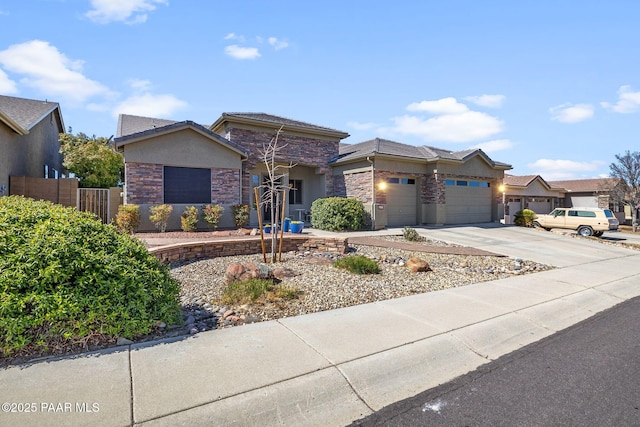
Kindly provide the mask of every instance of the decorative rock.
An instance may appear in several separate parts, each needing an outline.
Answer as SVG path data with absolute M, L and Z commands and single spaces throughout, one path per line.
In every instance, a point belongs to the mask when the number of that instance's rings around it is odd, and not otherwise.
M 281 268 L 276 268 L 273 272 L 273 276 L 278 279 L 282 279 L 286 277 L 294 277 L 300 274 L 298 273 L 293 270 L 289 268 L 283 267 L 279 267 Z
M 134 343 L 134 342 L 128 339 L 121 337 L 119 337 L 116 342 L 116 345 L 120 346 L 125 345 L 130 345 Z
M 237 263 L 233 263 L 227 267 L 225 275 L 228 282 L 232 282 L 239 281 L 241 276 L 245 273 L 246 269 L 242 264 Z
M 252 236 L 256 236 L 258 234 L 258 230 L 257 228 L 253 228 L 250 232 L 251 237 Z
M 432 271 L 428 263 L 420 258 L 412 257 L 407 261 L 406 266 L 411 270 L 414 272 L 423 272 Z
M 196 323 L 195 322 L 195 317 L 192 315 L 188 315 L 185 319 L 185 323 L 188 324 Z
M 233 310 L 227 310 L 223 315 L 223 319 L 226 319 L 235 314 L 235 311 Z

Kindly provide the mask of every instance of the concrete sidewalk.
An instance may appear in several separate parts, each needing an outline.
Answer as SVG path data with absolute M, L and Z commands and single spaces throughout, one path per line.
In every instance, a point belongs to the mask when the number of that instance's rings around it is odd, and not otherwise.
M 0 369 L 1 402 L 0 425 L 90 425 L 123 426 L 135 424 L 154 426 L 193 425 L 298 425 L 343 426 L 387 405 L 453 379 L 503 355 L 574 324 L 623 301 L 640 295 L 640 252 L 590 241 L 508 227 L 460 227 L 419 230 L 426 236 L 504 254 L 561 266 L 554 270 L 353 307 L 197 334 L 192 337 L 130 346 L 74 357 Z

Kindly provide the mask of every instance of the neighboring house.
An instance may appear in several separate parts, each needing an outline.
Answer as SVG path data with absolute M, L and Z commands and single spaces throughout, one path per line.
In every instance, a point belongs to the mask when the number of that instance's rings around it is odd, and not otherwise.
M 515 213 L 523 209 L 529 209 L 540 214 L 547 214 L 557 207 L 564 207 L 564 190 L 546 181 L 539 175 L 514 176 L 516 175 L 505 174 L 502 188 L 504 209 L 502 214 L 504 218 L 502 222 L 506 224 L 513 224 L 514 217 Z
M 498 220 L 498 186 L 503 180 L 504 171 L 511 169 L 510 165 L 492 160 L 480 148 L 455 152 L 427 146 L 413 146 L 378 138 L 356 144 L 341 144 L 339 156 L 331 162 L 337 194 L 362 200 L 370 213 L 374 228 L 423 224 L 453 224 L 490 222 Z
M 569 207 L 595 207 L 607 209 L 611 209 L 618 218 L 621 223 L 631 219 L 631 214 L 628 206 L 624 207 L 613 195 L 618 192 L 618 187 L 621 181 L 617 178 L 596 178 L 592 179 L 571 180 L 557 181 L 550 181 L 551 185 L 564 189 L 564 206 Z
M 251 224 L 257 224 L 254 191 L 265 183 L 267 171 L 262 152 L 281 128 L 277 164 L 291 167 L 281 185 L 289 188 L 285 209 L 288 216 L 297 219 L 309 211 L 314 200 L 330 196 L 354 197 L 362 201 L 370 215 L 372 227 L 426 224 L 445 224 L 490 222 L 498 219 L 497 207 L 499 196 L 497 187 L 510 165 L 493 161 L 479 149 L 454 152 L 430 147 L 417 147 L 379 139 L 351 145 L 340 142 L 349 135 L 342 131 L 263 113 L 224 113 L 209 128 L 189 121 L 179 122 L 126 115 L 120 115 L 115 145 L 125 158 L 125 203 L 141 204 L 142 230 L 153 228 L 146 218 L 149 206 L 164 203 L 174 204 L 179 212 L 187 205 L 220 204 L 227 208 L 236 203 L 247 203 L 254 207 L 251 212 Z M 223 218 L 222 227 L 233 226 L 229 211 Z M 169 228 L 179 228 L 179 222 L 174 222 Z M 269 220 L 269 211 L 262 214 Z M 196 181 L 200 190 L 194 191 Z
M 558 181 L 546 181 L 539 175 L 518 176 L 505 174 L 504 181 L 504 200 L 506 204 L 506 210 L 504 214 L 504 222 L 508 224 L 513 223 L 513 217 L 516 212 L 522 209 L 529 209 L 540 214 L 548 213 L 557 207 L 595 207 L 611 209 L 621 222 L 625 222 L 625 210 L 612 196 L 620 182 L 617 178 L 602 178 Z M 630 211 L 626 215 L 630 220 Z
M 62 157 L 59 151 L 59 134 L 65 132 L 61 111 L 58 103 L 5 96 L 0 96 L 0 195 L 6 195 L 11 194 L 9 176 L 21 176 L 43 178 L 57 178 L 63 175 Z

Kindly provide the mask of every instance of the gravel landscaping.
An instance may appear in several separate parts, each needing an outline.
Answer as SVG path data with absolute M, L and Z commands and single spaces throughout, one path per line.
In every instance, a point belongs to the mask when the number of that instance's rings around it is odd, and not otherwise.
M 262 263 L 262 254 L 207 259 L 173 266 L 172 274 L 181 284 L 181 302 L 184 309 L 186 325 L 182 328 L 193 334 L 201 331 L 306 314 L 461 286 L 550 269 L 553 267 L 530 261 L 493 256 L 473 256 L 430 253 L 361 245 L 350 245 L 350 253 L 345 255 L 304 252 L 291 252 L 283 254 L 283 262 L 267 266 L 273 269 L 283 267 L 292 270 L 297 275 L 282 278 L 282 284 L 298 290 L 298 298 L 290 300 L 272 300 L 236 306 L 225 306 L 219 302 L 226 285 L 225 272 L 232 263 Z M 381 273 L 372 275 L 357 275 L 333 267 L 332 263 L 338 256 L 363 255 L 378 261 L 381 268 Z M 404 265 L 410 257 L 420 258 L 428 262 L 433 271 L 414 273 Z M 420 244 L 439 247 L 449 245 L 443 242 L 428 240 Z M 383 239 L 407 242 L 403 238 L 390 236 Z

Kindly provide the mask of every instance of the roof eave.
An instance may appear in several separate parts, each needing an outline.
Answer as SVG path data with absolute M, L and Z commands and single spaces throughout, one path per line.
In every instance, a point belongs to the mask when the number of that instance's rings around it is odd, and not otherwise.
M 7 126 L 20 135 L 26 135 L 30 132 L 28 130 L 23 128 L 12 119 L 6 115 L 6 114 L 1 111 L 0 112 L 0 120 L 6 124 Z
M 276 131 L 281 128 L 285 131 L 287 130 L 334 138 L 344 139 L 350 136 L 348 133 L 339 131 L 334 131 L 326 129 L 316 129 L 288 124 L 281 124 L 262 120 L 236 116 L 225 113 L 224 113 L 209 127 L 214 131 L 216 131 L 226 123 L 235 123 L 249 125 L 259 125 L 259 126 L 272 128 Z

